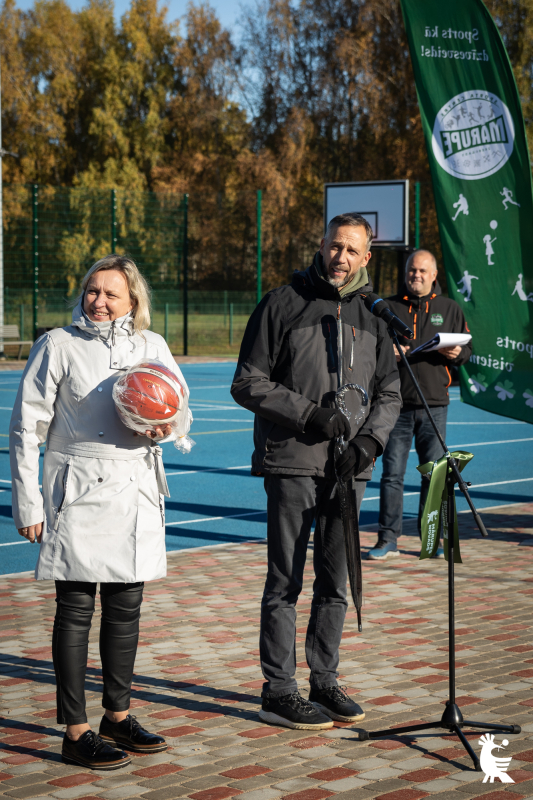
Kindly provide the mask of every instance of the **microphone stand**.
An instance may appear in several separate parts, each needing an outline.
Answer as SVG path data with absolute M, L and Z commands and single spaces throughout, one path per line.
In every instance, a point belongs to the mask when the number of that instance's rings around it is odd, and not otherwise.
M 448 634 L 449 656 L 449 696 L 440 721 L 419 724 L 376 731 L 361 731 L 359 739 L 364 741 L 370 739 L 378 739 L 383 737 L 400 736 L 410 732 L 442 728 L 456 734 L 470 756 L 477 771 L 481 771 L 480 761 L 461 729 L 466 726 L 494 732 L 517 734 L 521 732 L 520 726 L 479 722 L 464 719 L 460 709 L 456 703 L 455 644 L 454 562 L 454 539 L 453 534 L 448 536 L 448 609 L 449 617 Z M 447 505 L 448 530 L 453 532 L 454 506 L 454 496 L 456 483 L 466 499 L 482 537 L 489 536 L 466 487 L 472 485 L 465 482 L 439 431 L 405 354 L 400 345 L 396 331 L 389 325 L 389 334 L 393 340 L 403 363 L 415 387 L 448 462 L 447 481 L 448 496 Z

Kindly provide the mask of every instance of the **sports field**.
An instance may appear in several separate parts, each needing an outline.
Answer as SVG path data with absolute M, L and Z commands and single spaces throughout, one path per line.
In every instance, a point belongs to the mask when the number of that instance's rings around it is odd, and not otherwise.
M 191 407 L 195 417 L 191 433 L 197 444 L 189 455 L 182 455 L 171 444 L 163 446 L 165 467 L 172 497 L 167 501 L 166 543 L 168 551 L 264 538 L 266 534 L 266 500 L 261 479 L 250 475 L 253 415 L 236 405 L 228 392 L 235 367 L 234 363 L 186 364 L 182 369 L 191 390 Z M 452 389 L 448 426 L 448 443 L 451 448 L 467 448 L 476 456 L 466 469 L 465 478 L 473 483 L 472 496 L 478 508 L 531 501 L 533 496 L 533 431 L 530 425 L 481 411 L 460 402 L 458 389 Z M 11 497 L 7 434 L 11 410 L 22 372 L 2 372 L 0 376 L 0 437 L 4 440 L 0 450 L 0 492 L 6 496 L 0 502 L 0 575 L 34 569 L 38 548 L 22 539 L 15 530 L 11 516 Z M 380 459 L 373 479 L 368 485 L 361 512 L 361 525 L 374 524 L 378 516 Z M 406 478 L 404 510 L 407 517 L 416 517 L 418 480 L 416 453 L 411 452 Z M 113 519 L 102 519 L 101 524 L 112 529 Z M 458 506 L 461 511 L 467 507 L 465 501 L 459 496 Z

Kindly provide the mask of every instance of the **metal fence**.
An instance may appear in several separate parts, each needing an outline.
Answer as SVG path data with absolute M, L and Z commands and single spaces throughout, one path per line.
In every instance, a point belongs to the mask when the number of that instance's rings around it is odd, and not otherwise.
M 70 324 L 72 306 L 84 274 L 94 261 L 112 251 L 132 255 L 153 289 L 153 330 L 164 336 L 174 354 L 237 356 L 247 321 L 260 296 L 261 246 L 261 193 L 253 191 L 211 208 L 209 198 L 191 198 L 184 194 L 22 185 L 6 185 L 3 191 L 4 219 L 4 323 L 18 325 L 21 339 L 32 339 L 45 330 Z M 377 250 L 368 267 L 376 289 L 385 296 L 394 292 L 400 273 L 396 254 Z M 322 231 L 318 230 L 304 240 L 289 242 L 286 281 L 293 269 L 304 269 L 311 261 Z M 283 248 L 271 233 L 275 226 L 275 198 L 263 197 L 263 207 L 270 222 L 266 263 L 274 262 Z M 211 269 L 201 281 L 197 277 L 207 257 Z M 216 220 L 205 234 L 206 218 Z M 198 285 L 213 286 L 213 291 L 198 290 Z M 234 288 L 221 289 L 225 282 Z M 285 282 L 277 276 L 275 285 Z
M 82 277 L 95 260 L 111 252 L 127 253 L 133 257 L 152 287 L 153 311 L 152 329 L 165 337 L 174 353 L 237 355 L 247 320 L 256 303 L 256 291 L 187 291 L 187 195 L 179 194 L 14 185 L 4 187 L 4 324 L 18 324 L 21 339 L 32 339 L 47 329 L 67 325 L 71 318 L 71 311 Z

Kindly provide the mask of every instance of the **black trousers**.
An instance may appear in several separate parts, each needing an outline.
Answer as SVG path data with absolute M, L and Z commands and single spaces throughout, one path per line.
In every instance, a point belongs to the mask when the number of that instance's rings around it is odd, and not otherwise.
M 96 582 L 56 581 L 56 613 L 54 622 L 52 648 L 57 690 L 57 723 L 71 725 L 87 722 L 85 699 L 85 678 L 87 665 L 89 634 L 95 606 Z M 102 583 L 100 587 L 101 608 L 100 649 L 104 690 L 102 704 L 105 709 L 112 711 L 124 711 L 129 709 L 134 665 L 138 642 L 140 612 L 144 584 Z
M 276 697 L 296 692 L 296 606 L 302 588 L 305 563 L 312 524 L 315 519 L 313 559 L 315 578 L 305 646 L 306 658 L 310 671 L 310 684 L 317 689 L 337 686 L 339 651 L 347 605 L 347 567 L 339 498 L 335 481 L 309 476 L 290 476 L 267 474 L 264 482 L 267 495 L 267 531 L 268 569 L 261 606 L 260 651 L 261 667 L 265 680 L 261 696 Z M 366 481 L 353 481 L 358 513 L 366 487 Z

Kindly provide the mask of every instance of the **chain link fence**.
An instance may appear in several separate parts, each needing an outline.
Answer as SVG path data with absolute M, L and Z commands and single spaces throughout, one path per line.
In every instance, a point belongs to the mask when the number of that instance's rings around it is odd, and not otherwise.
M 248 317 L 256 305 L 256 293 L 252 291 L 189 291 L 184 295 L 187 266 L 186 232 L 187 220 L 187 197 L 182 194 L 14 185 L 4 187 L 4 324 L 17 324 L 21 339 L 31 339 L 48 329 L 69 324 L 73 305 L 83 276 L 92 263 L 111 252 L 126 253 L 136 261 L 152 288 L 153 314 L 152 329 L 164 336 L 175 355 L 184 353 L 184 318 L 187 314 L 188 354 L 237 355 Z
M 174 354 L 237 356 L 246 324 L 259 296 L 256 280 L 259 255 L 256 192 L 241 193 L 229 199 L 190 197 L 184 194 L 24 185 L 6 185 L 3 191 L 4 217 L 4 323 L 18 325 L 21 339 L 33 339 L 48 329 L 68 325 L 83 274 L 98 259 L 112 252 L 127 253 L 135 260 L 151 286 L 153 305 L 152 329 L 164 336 Z M 276 197 L 263 197 L 263 218 L 266 224 L 263 236 L 263 289 L 290 281 L 293 269 L 304 269 L 311 263 L 322 233 L 320 227 L 285 240 L 276 222 Z M 375 250 L 368 268 L 375 287 L 384 297 L 394 293 L 401 274 L 397 253 Z

